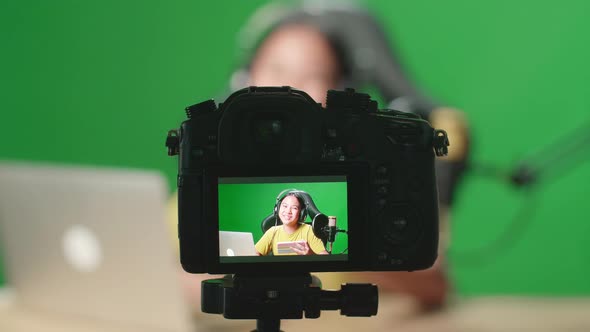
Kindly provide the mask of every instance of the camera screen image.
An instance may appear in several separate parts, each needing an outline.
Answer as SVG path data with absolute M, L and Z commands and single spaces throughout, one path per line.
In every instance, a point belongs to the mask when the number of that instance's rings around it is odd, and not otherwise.
M 236 177 L 218 177 L 218 219 L 219 241 L 219 260 L 220 264 L 229 263 L 300 262 L 323 261 L 347 261 L 349 240 L 347 235 L 349 210 L 347 175 L 323 175 L 319 176 Z

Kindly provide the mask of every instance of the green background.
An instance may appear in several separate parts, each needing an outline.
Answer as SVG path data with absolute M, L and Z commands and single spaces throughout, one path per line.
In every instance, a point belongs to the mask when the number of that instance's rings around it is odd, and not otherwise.
M 177 160 L 165 156 L 164 137 L 167 130 L 179 126 L 185 106 L 221 94 L 237 62 L 237 33 L 254 9 L 266 1 L 106 1 L 95 2 L 58 0 L 54 1 L 3 1 L 0 5 L 1 44 L 0 129 L 0 158 L 155 169 L 165 172 L 173 189 Z M 472 161 L 504 168 L 543 149 L 590 120 L 590 42 L 590 1 L 499 0 L 495 1 L 401 1 L 364 1 L 384 24 L 408 73 L 432 96 L 465 111 L 473 134 Z M 453 212 L 449 267 L 459 295 L 502 294 L 562 295 L 590 294 L 590 225 L 587 206 L 590 172 L 587 148 L 579 156 L 575 167 L 566 167 L 527 192 L 515 189 L 498 179 L 471 172 L 464 181 Z M 561 145 L 543 156 L 554 156 Z
M 241 184 L 219 184 L 219 230 L 249 232 L 253 233 L 255 244 L 262 236 L 261 223 L 263 219 L 272 213 L 277 197 L 283 190 L 293 188 L 305 191 L 310 195 L 319 211 L 327 215 L 337 217 L 337 227 L 348 230 L 347 193 L 347 186 L 346 182 L 317 183 L 307 182 L 293 183 Z M 348 248 L 348 240 L 346 234 L 338 234 L 333 248 L 333 254 L 341 253 Z M 311 218 L 307 218 L 308 223 Z

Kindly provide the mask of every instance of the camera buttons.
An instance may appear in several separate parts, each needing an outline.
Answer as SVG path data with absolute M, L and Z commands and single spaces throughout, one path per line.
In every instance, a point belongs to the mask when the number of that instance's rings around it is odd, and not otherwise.
M 382 165 L 383 166 L 378 166 L 376 169 L 376 173 L 378 177 L 383 177 L 387 176 L 388 172 L 388 168 L 387 167 Z
M 192 149 L 191 153 L 193 157 L 200 159 L 205 155 L 204 150 L 201 148 L 197 147 L 193 149 Z
M 408 222 L 405 218 L 399 217 L 397 219 L 396 217 L 392 223 L 393 227 L 399 231 L 401 231 L 405 229 L 408 224 Z

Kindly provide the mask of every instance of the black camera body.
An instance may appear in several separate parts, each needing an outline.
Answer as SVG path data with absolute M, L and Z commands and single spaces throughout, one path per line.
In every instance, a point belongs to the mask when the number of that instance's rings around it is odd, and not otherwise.
M 179 232 L 181 263 L 185 271 L 193 273 L 248 273 L 252 274 L 335 271 L 410 271 L 431 267 L 437 257 L 438 235 L 438 203 L 434 164 L 435 155 L 446 155 L 448 140 L 444 131 L 433 129 L 428 122 L 415 115 L 391 110 L 380 110 L 370 96 L 350 89 L 343 91 L 329 90 L 325 109 L 304 92 L 288 87 L 250 87 L 235 92 L 224 102 L 217 105 L 210 100 L 185 108 L 188 118 L 177 131 L 170 131 L 167 142 L 169 155 L 179 155 L 178 187 Z M 316 181 L 322 181 L 341 181 L 346 189 L 345 196 L 347 235 L 341 235 L 348 245 L 344 254 L 297 257 L 289 256 L 272 258 L 252 256 L 223 260 L 218 233 L 222 230 L 220 218 L 233 209 L 247 211 L 250 205 L 240 206 L 241 199 L 222 204 L 223 184 L 283 183 L 289 187 Z M 271 212 L 275 197 L 260 197 Z M 251 225 L 257 233 L 261 220 L 243 220 Z M 249 198 L 262 190 L 253 189 L 240 197 Z M 234 224 L 236 217 L 229 218 Z

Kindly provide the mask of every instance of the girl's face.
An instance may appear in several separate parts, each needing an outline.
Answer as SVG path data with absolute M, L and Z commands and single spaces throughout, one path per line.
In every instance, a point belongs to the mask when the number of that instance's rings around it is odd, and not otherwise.
M 331 46 L 324 36 L 319 32 L 310 27 L 302 25 L 288 25 L 273 32 L 264 42 L 256 54 L 251 67 L 249 85 L 260 86 L 289 86 L 306 92 L 317 102 L 325 104 L 327 91 L 336 87 L 339 78 L 337 57 Z
M 299 201 L 296 197 L 291 195 L 284 198 L 280 204 L 279 211 L 279 217 L 284 225 L 288 226 L 292 226 L 297 224 L 300 214 L 301 207 L 300 206 Z

